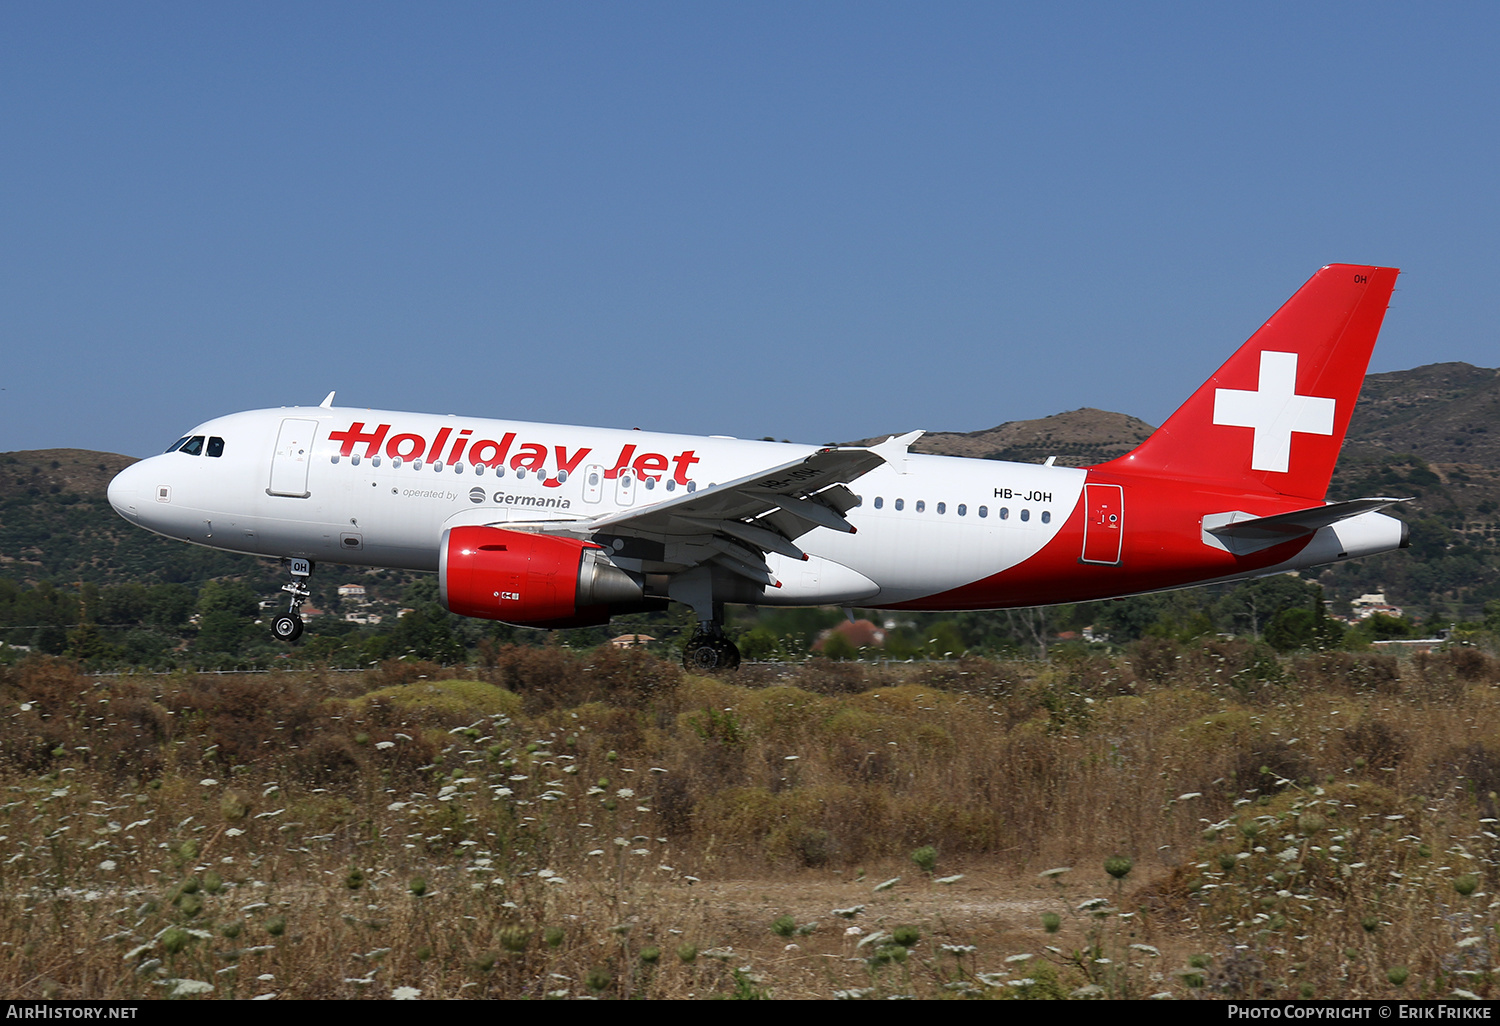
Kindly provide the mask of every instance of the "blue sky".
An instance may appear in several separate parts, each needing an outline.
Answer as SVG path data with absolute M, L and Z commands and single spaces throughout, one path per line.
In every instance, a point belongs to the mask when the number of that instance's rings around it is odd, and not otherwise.
M 71 2 L 0 5 L 0 450 L 79 446 L 148 456 L 200 420 L 239 409 L 316 403 L 332 388 L 345 405 L 826 442 L 908 429 L 970 430 L 1092 405 L 1160 421 L 1322 263 L 1381 263 L 1405 269 L 1371 369 L 1390 371 L 1448 359 L 1497 366 L 1499 9 L 1491 5 L 686 3 L 188 4 Z

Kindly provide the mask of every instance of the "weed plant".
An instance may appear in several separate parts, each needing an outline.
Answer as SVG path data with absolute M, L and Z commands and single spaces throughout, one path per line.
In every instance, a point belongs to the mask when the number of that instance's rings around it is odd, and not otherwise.
M 818 661 L 717 679 L 691 676 L 641 651 L 499 648 L 476 670 L 390 662 L 361 676 L 319 673 L 89 678 L 64 661 L 36 658 L 0 672 L 0 989 L 15 998 L 882 997 L 1495 997 L 1500 945 L 1494 885 L 1500 842 L 1500 663 L 1469 648 L 1409 660 L 1335 652 L 1288 661 L 1249 642 L 1149 640 L 1123 659 L 876 666 Z

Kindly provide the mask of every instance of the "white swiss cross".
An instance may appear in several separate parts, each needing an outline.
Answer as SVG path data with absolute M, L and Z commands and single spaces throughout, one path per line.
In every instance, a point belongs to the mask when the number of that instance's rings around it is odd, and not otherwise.
M 1255 470 L 1286 473 L 1289 465 L 1292 432 L 1332 435 L 1336 404 L 1335 399 L 1298 395 L 1295 391 L 1298 356 L 1294 353 L 1263 351 L 1261 355 L 1258 390 L 1251 391 L 1220 388 L 1216 390 L 1213 424 L 1254 428 L 1251 468 Z

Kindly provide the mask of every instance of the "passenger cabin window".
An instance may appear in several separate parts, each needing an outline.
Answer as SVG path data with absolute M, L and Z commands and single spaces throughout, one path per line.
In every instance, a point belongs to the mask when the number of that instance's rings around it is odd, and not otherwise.
M 957 512 L 959 516 L 965 516 L 967 512 L 967 508 L 966 504 L 959 504 L 957 507 Z
M 1023 509 L 1020 514 L 1020 519 L 1024 522 L 1029 521 L 1030 517 L 1030 513 L 1029 509 Z
M 946 502 L 938 502 L 936 505 L 936 513 L 941 515 L 946 513 Z
M 1050 511 L 1043 511 L 1041 514 L 1041 522 L 1045 524 L 1046 523 L 1050 523 L 1051 517 Z
M 874 508 L 879 509 L 883 508 L 883 497 L 877 496 L 874 500 Z
M 988 514 L 988 507 L 984 505 L 981 505 L 978 510 L 978 514 L 980 518 L 987 518 Z
M 902 511 L 904 508 L 904 498 L 897 498 L 894 504 L 894 508 L 898 511 Z
M 918 500 L 915 505 L 915 512 L 925 512 L 926 506 L 925 500 Z

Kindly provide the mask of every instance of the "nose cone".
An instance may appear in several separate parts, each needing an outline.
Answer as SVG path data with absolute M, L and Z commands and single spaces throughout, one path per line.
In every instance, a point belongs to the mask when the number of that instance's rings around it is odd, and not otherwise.
M 107 489 L 108 500 L 117 513 L 136 524 L 141 522 L 143 514 L 152 500 L 152 486 L 149 482 L 145 466 L 148 461 L 143 460 L 124 469 L 112 479 Z

